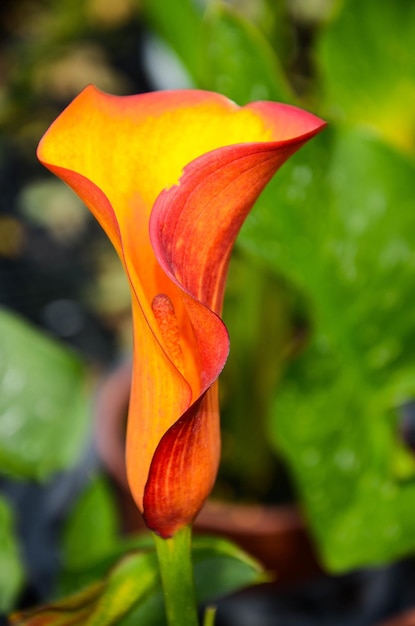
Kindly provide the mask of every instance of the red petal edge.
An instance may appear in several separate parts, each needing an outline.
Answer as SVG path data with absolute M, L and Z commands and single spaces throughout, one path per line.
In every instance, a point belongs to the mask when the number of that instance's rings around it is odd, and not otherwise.
M 222 342 L 227 338 L 226 328 L 216 314 L 220 312 L 229 258 L 236 237 L 245 219 L 262 190 L 282 164 L 308 140 L 326 125 L 320 121 L 320 125 L 299 137 L 281 142 L 240 144 L 217 149 L 196 159 L 186 167 L 178 185 L 161 193 L 154 206 L 150 222 L 150 236 L 155 253 L 163 269 L 184 291 L 201 354 L 203 393 L 187 411 L 163 436 L 153 458 L 144 494 L 144 516 L 148 527 L 165 538 L 172 536 L 179 528 L 193 521 L 213 487 L 220 457 L 220 440 L 218 403 L 216 381 L 226 361 L 228 347 L 217 343 L 217 334 L 206 334 L 206 326 L 199 322 L 207 313 L 221 323 L 225 332 Z

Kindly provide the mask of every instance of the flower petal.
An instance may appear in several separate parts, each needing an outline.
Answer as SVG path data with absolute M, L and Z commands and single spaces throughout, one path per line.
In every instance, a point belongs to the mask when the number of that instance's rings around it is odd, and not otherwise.
M 161 193 L 154 206 L 150 221 L 150 235 L 157 258 L 165 271 L 189 296 L 186 300 L 186 307 L 196 334 L 200 357 L 200 371 L 203 395 L 165 435 L 155 453 L 145 491 L 144 507 L 147 524 L 164 536 L 171 536 L 178 528 L 192 520 L 201 507 L 213 484 L 219 459 L 216 432 L 218 432 L 217 385 L 213 385 L 226 361 L 226 354 L 218 354 L 219 330 L 206 332 L 206 311 L 211 311 L 211 323 L 216 324 L 219 320 L 214 313 L 221 313 L 225 279 L 231 250 L 242 223 L 265 185 L 286 159 L 322 128 L 323 122 L 305 112 L 299 118 L 301 135 L 293 123 L 291 130 L 293 137 L 280 142 L 252 143 L 221 148 L 200 157 L 187 166 L 177 186 Z M 289 113 L 298 111 L 289 107 Z
M 167 431 L 156 450 L 151 466 L 144 496 L 144 516 L 147 526 L 165 538 L 170 537 L 179 529 L 193 521 L 213 487 L 220 458 L 220 445 L 219 412 L 217 386 L 216 381 L 211 388 L 193 404 L 183 416 Z
M 76 98 L 54 123 L 41 141 L 38 151 L 40 160 L 74 189 L 98 219 L 113 243 L 124 265 L 131 286 L 134 334 L 134 363 L 127 433 L 127 469 L 131 490 L 150 527 L 165 537 L 192 520 L 212 487 L 217 469 L 220 447 L 216 380 L 226 360 L 229 349 L 227 331 L 219 317 L 229 256 L 237 232 L 260 191 L 284 160 L 324 125 L 318 118 L 289 106 L 270 103 L 258 103 L 241 108 L 220 95 L 198 91 L 163 92 L 124 97 L 108 96 L 90 86 Z M 147 231 L 152 210 L 151 237 Z

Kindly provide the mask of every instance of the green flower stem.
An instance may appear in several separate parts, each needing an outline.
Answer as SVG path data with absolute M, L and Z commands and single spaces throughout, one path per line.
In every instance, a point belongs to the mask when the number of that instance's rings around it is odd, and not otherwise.
M 205 611 L 203 626 L 214 626 L 216 611 L 216 607 L 214 606 L 208 606 Z
M 168 626 L 198 626 L 197 606 L 196 601 L 191 554 L 191 526 L 186 526 L 169 539 L 163 539 L 154 535 L 160 570 Z

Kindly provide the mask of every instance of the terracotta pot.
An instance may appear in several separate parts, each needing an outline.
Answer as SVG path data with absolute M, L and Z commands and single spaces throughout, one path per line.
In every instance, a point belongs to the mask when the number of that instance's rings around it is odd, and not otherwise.
M 304 522 L 297 508 L 293 506 L 271 506 L 241 505 L 235 503 L 208 501 L 198 516 L 194 526 L 195 532 L 212 533 L 231 539 L 256 558 L 274 575 L 279 584 L 308 579 L 320 571 Z M 95 407 L 95 434 L 99 454 L 103 464 L 112 480 L 118 501 L 123 522 L 123 531 L 127 533 L 145 529 L 144 522 L 130 494 L 127 482 L 124 458 L 125 421 L 127 412 L 131 375 L 131 362 L 125 361 L 113 370 L 103 381 L 98 391 Z

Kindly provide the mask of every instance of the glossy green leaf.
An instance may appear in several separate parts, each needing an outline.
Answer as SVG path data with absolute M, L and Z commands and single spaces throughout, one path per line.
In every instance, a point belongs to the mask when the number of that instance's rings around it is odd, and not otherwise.
M 219 537 L 196 537 L 194 543 L 193 554 L 197 595 L 200 602 L 206 602 L 235 591 L 244 587 L 268 580 L 267 576 L 258 562 L 236 545 Z
M 0 309 L 0 472 L 16 476 L 42 479 L 54 472 L 65 469 L 77 460 L 87 433 L 89 418 L 89 409 L 86 392 L 84 368 L 79 359 L 70 351 L 37 331 L 12 314 Z
M 98 485 L 93 485 L 91 489 L 92 493 L 88 491 L 81 500 L 75 510 L 75 514 L 68 519 L 63 539 L 63 565 L 59 583 L 59 592 L 61 596 L 67 595 L 98 580 L 103 579 L 124 555 L 130 552 L 152 552 L 154 548 L 154 543 L 150 533 L 141 533 L 136 536 L 120 536 L 118 530 L 114 535 L 112 526 L 114 521 L 113 504 L 110 500 L 105 488 L 98 480 Z M 90 506 L 92 502 L 98 503 L 97 507 L 90 515 L 107 518 L 102 522 L 95 522 L 89 518 Z M 91 538 L 96 524 L 98 528 L 98 538 Z M 79 532 L 79 537 L 75 536 Z
M 65 525 L 63 536 L 62 548 L 64 565 L 65 569 L 74 570 L 80 570 L 98 561 L 109 554 L 118 543 L 118 534 L 119 522 L 115 501 L 105 480 L 100 477 L 96 477 L 87 488 L 71 511 Z
M 214 3 L 208 10 L 204 20 L 204 27 L 203 31 L 204 39 L 203 51 L 204 55 L 204 72 L 201 86 L 222 93 L 241 105 L 256 100 L 270 100 L 286 102 L 294 102 L 294 96 L 289 87 L 278 59 L 267 41 L 256 27 L 228 6 L 222 3 Z
M 132 608 L 138 602 L 142 601 L 158 584 L 158 567 L 155 552 L 142 553 L 131 553 L 123 557 L 109 573 L 105 580 L 92 584 L 69 597 L 42 607 L 13 616 L 12 626 L 67 626 L 71 625 L 88 626 L 111 626 L 118 623 Z
M 15 613 L 10 616 L 9 621 L 11 626 L 83 626 L 86 622 L 90 613 L 93 609 L 103 589 L 103 583 L 94 583 L 88 587 L 62 600 L 44 606 L 40 606 L 30 610 Z
M 225 95 L 242 105 L 250 101 L 264 99 L 288 102 L 293 102 L 295 98 L 273 49 L 258 28 L 223 2 L 208 3 L 205 15 L 196 8 L 196 2 L 176 0 L 166 3 L 161 0 L 146 0 L 144 7 L 149 24 L 177 54 L 192 77 L 196 87 L 216 91 Z
M 14 530 L 13 516 L 9 506 L 6 500 L 0 498 L 0 561 L 1 565 L 0 570 L 0 613 L 4 613 L 11 609 L 16 599 L 22 585 L 24 575 L 19 552 L 19 548 L 17 540 Z
M 288 462 L 308 511 L 308 517 L 326 564 L 336 570 L 389 561 L 415 548 L 415 462 L 399 437 L 397 408 L 415 395 L 415 360 L 412 347 L 415 339 L 415 326 L 410 304 L 413 298 L 415 281 L 415 215 L 412 205 L 415 189 L 415 169 L 411 162 L 373 138 L 358 131 L 336 132 L 331 129 L 315 140 L 287 163 L 265 193 L 248 221 L 240 239 L 240 244 L 293 282 L 303 293 L 308 306 L 309 343 L 301 356 L 292 362 L 276 394 L 270 417 L 270 436 Z
M 157 558 L 154 552 L 126 555 L 112 572 L 106 584 L 104 592 L 100 598 L 96 608 L 87 622 L 86 626 L 109 626 L 117 623 L 135 606 L 143 601 L 149 593 L 154 593 L 159 583 L 159 576 Z
M 193 0 L 170 0 L 166 2 L 162 0 L 143 0 L 143 10 L 149 24 L 154 30 L 171 48 L 177 55 L 187 69 L 196 84 L 200 82 L 203 72 L 201 60 L 201 12 Z
M 330 118 L 334 117 L 346 124 L 357 123 L 373 129 L 395 145 L 413 152 L 415 148 L 415 53 L 413 43 L 415 39 L 415 4 L 409 0 L 382 2 L 375 0 L 343 0 L 333 18 L 321 32 L 316 56 L 319 67 L 322 86 L 323 105 Z
M 257 574 L 262 572 L 262 567 L 257 561 L 238 546 L 230 541 L 216 536 L 195 536 L 193 540 L 192 552 L 194 563 L 197 564 L 211 558 L 221 557 L 233 559 L 247 566 Z

